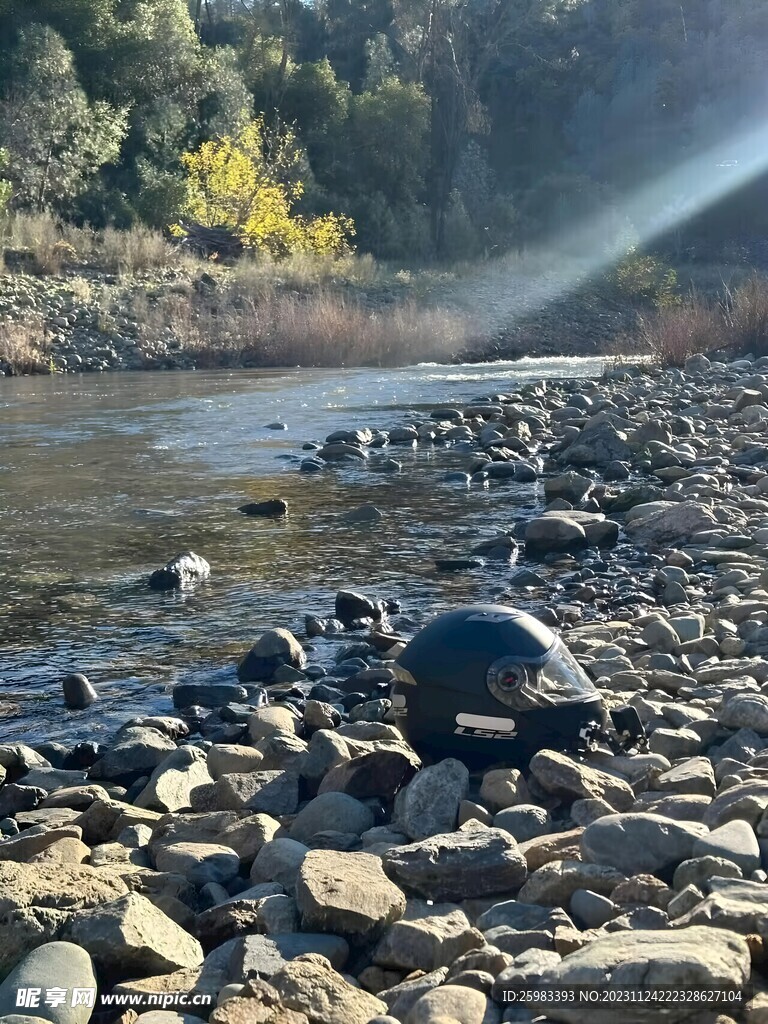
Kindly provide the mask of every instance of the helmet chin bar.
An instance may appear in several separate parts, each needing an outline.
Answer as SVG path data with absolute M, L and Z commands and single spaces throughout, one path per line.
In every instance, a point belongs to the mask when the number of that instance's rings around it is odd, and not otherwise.
M 584 723 L 579 730 L 579 752 L 596 751 L 601 743 L 607 744 L 614 754 L 629 755 L 648 752 L 648 739 L 643 725 L 636 709 L 629 704 L 609 711 L 616 734 L 607 732 L 599 723 L 594 721 Z

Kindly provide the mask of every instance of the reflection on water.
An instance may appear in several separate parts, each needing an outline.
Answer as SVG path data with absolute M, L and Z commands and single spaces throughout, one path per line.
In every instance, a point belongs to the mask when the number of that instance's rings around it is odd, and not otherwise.
M 263 630 L 279 624 L 300 629 L 304 613 L 328 614 L 340 585 L 400 599 L 405 612 L 417 616 L 467 600 L 491 598 L 502 591 L 510 570 L 438 576 L 432 559 L 447 552 L 464 553 L 473 541 L 466 533 L 507 528 L 539 499 L 535 487 L 495 482 L 491 489 L 463 489 L 442 480 L 447 470 L 466 466 L 466 453 L 396 448 L 373 456 L 367 466 L 336 468 L 314 475 L 297 472 L 303 441 L 320 440 L 337 427 L 392 426 L 410 412 L 461 403 L 543 376 L 588 376 L 600 372 L 600 360 L 528 360 L 516 363 L 450 367 L 429 365 L 396 370 L 289 370 L 0 379 L 0 739 L 84 738 L 105 734 L 130 715 L 168 708 L 167 688 L 180 680 L 231 676 L 235 660 Z M 212 578 L 189 594 L 162 595 L 146 589 L 147 573 L 184 549 L 192 549 L 212 563 Z M 69 670 L 86 672 L 103 698 L 84 713 L 63 711 L 58 679 Z M 279 496 L 288 499 L 291 515 L 283 522 L 246 518 L 235 511 L 242 502 Z M 342 512 L 370 500 L 385 514 L 375 527 L 343 525 Z M 397 475 L 376 473 L 376 462 L 393 454 L 404 467 Z M 285 421 L 288 430 L 268 430 L 266 423 Z M 316 660 L 328 658 L 320 640 Z

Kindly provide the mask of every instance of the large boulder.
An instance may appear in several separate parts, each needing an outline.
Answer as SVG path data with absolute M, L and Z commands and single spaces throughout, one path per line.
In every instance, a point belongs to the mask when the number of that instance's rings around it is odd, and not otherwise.
M 380 858 L 369 854 L 315 850 L 307 854 L 300 867 L 296 885 L 296 898 L 304 930 L 336 933 L 354 941 L 370 941 L 376 938 L 384 928 L 400 918 L 405 911 L 406 901 L 402 891 L 387 878 L 383 871 Z
M 534 986 L 561 988 L 576 985 L 607 990 L 609 986 L 658 987 L 670 989 L 720 987 L 743 988 L 750 977 L 750 953 L 746 941 L 734 933 L 701 927 L 691 927 L 678 931 L 648 930 L 615 933 L 587 944 L 564 958 L 560 963 L 545 967 Z M 596 1024 L 611 1024 L 620 1019 L 623 1024 L 655 1024 L 659 1019 L 659 1005 L 655 1002 L 641 1003 L 590 1002 L 588 1018 L 583 1004 L 566 1005 L 548 1002 L 534 1005 L 551 1020 L 571 1024 L 584 1024 L 585 1018 Z M 701 1020 L 701 1005 L 687 1001 L 664 1003 L 664 1020 L 674 1023 L 689 1020 Z
M 612 866 L 629 875 L 648 873 L 655 874 L 673 871 L 681 862 L 690 858 L 697 840 L 709 834 L 706 826 L 693 822 L 675 821 L 654 813 L 637 812 L 603 816 L 587 826 L 581 838 L 581 853 L 586 862 Z
M 98 967 L 109 977 L 139 977 L 197 967 L 203 963 L 203 952 L 199 942 L 147 899 L 136 893 L 131 893 L 117 900 L 76 914 L 66 927 L 66 937 L 90 953 Z
M 418 840 L 453 831 L 457 824 L 459 805 L 466 796 L 469 788 L 469 772 L 463 763 L 454 759 L 447 759 L 421 770 L 398 795 L 395 806 L 394 817 L 397 827 L 411 839 Z
M 193 585 L 210 576 L 210 565 L 206 560 L 190 551 L 178 555 L 172 559 L 162 568 L 152 573 L 149 579 L 149 588 L 156 590 L 165 591 L 185 588 Z
M 399 885 L 429 899 L 449 902 L 516 890 L 524 883 L 527 873 L 526 861 L 514 839 L 505 831 L 480 825 L 474 820 L 453 833 L 434 836 L 413 844 L 392 848 L 383 854 L 385 872 Z
M 466 915 L 457 905 L 445 903 L 430 904 L 419 900 L 409 900 L 404 916 L 388 928 L 380 940 L 373 954 L 374 963 L 383 967 L 409 972 L 417 970 L 430 972 L 444 966 L 450 966 L 457 958 L 470 950 L 480 948 L 485 941 L 481 932 L 472 927 Z
M 550 517 L 542 516 L 532 520 L 527 524 L 524 535 L 526 551 L 534 554 L 571 551 L 587 547 L 588 542 L 584 528 L 573 519 L 565 516 Z
M 26 955 L 17 965 L 0 986 L 0 1020 L 15 1013 L 19 1005 L 17 999 L 21 989 L 63 989 L 69 994 L 72 989 L 96 989 L 97 983 L 91 959 L 86 951 L 68 942 L 52 942 L 41 946 Z M 52 1005 L 42 997 L 34 1010 L 34 1015 L 56 1024 L 87 1024 L 94 1008 L 85 1004 L 72 1006 L 72 999 L 66 997 L 60 1005 Z
M 695 501 L 685 501 L 674 504 L 670 507 L 641 518 L 633 519 L 626 524 L 625 531 L 635 544 L 652 551 L 662 548 L 684 546 L 698 532 L 710 530 L 718 526 L 718 522 L 710 508 Z
M 206 753 L 196 747 L 186 746 L 177 749 L 163 760 L 153 771 L 149 781 L 134 802 L 136 807 L 165 812 L 181 811 L 191 808 L 193 792 L 199 787 L 213 784 L 213 780 L 208 771 Z
M 282 1004 L 289 1009 L 305 1013 L 313 1024 L 367 1024 L 373 1018 L 386 1013 L 387 1007 L 381 1000 L 359 988 L 353 986 L 327 964 L 313 958 L 311 962 L 298 960 L 288 964 L 274 975 L 270 982 L 278 992 Z
M 237 674 L 241 683 L 254 682 L 270 682 L 276 671 L 282 666 L 287 665 L 295 669 L 303 669 L 307 663 L 305 652 L 294 635 L 288 629 L 278 628 L 265 632 L 238 665 Z
M 174 741 L 154 728 L 131 727 L 121 731 L 118 737 L 118 742 L 108 749 L 105 754 L 92 765 L 88 773 L 90 779 L 103 780 L 121 780 L 132 781 L 150 773 L 167 758 L 170 753 L 177 749 Z
M 628 782 L 604 771 L 579 762 L 564 754 L 549 750 L 541 750 L 530 760 L 530 769 L 532 774 L 546 792 L 569 800 L 586 799 L 601 799 L 617 810 L 627 810 L 634 803 L 635 795 Z

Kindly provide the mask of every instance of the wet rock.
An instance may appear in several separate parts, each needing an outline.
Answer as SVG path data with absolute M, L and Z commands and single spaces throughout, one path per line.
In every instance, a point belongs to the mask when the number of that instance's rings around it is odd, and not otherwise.
M 24 956 L 0 986 L 0 1018 L 5 1021 L 18 1007 L 17 997 L 20 991 L 26 989 L 44 989 L 39 1007 L 34 1008 L 36 1015 L 55 1024 L 87 1024 L 94 1009 L 86 1005 L 71 1007 L 71 999 L 67 998 L 58 1006 L 52 1006 L 45 1001 L 45 990 L 59 988 L 68 990 L 76 988 L 95 989 L 97 985 L 90 956 L 77 946 L 67 942 L 51 942 L 43 945 Z
M 306 654 L 298 641 L 289 630 L 279 628 L 265 632 L 238 665 L 237 672 L 240 683 L 270 681 L 279 667 L 286 665 L 302 670 L 307 664 Z
M 456 827 L 459 805 L 466 796 L 469 788 L 469 773 L 464 764 L 454 759 L 447 759 L 424 769 L 398 794 L 393 817 L 398 828 L 411 839 L 418 840 L 450 832 Z
M 466 914 L 455 904 L 447 903 L 428 904 L 419 900 L 409 900 L 404 914 L 400 920 L 390 926 L 381 938 L 373 954 L 373 961 L 381 966 L 407 971 L 422 970 L 430 972 L 451 964 L 460 956 L 470 950 L 479 948 L 485 943 L 481 932 L 471 926 Z
M 90 706 L 94 701 L 98 699 L 98 695 L 85 675 L 78 673 L 66 675 L 62 682 L 64 700 L 68 708 L 81 710 Z
M 164 591 L 184 588 L 193 585 L 210 576 L 210 566 L 206 560 L 191 552 L 185 552 L 170 560 L 164 567 L 152 573 L 149 579 L 149 585 L 151 589 Z
M 339 853 L 331 851 L 314 850 L 307 854 L 300 867 L 296 885 L 296 899 L 302 919 L 302 928 L 306 931 L 330 932 L 342 935 L 352 941 L 373 940 L 385 927 L 402 917 L 406 904 L 404 895 L 385 875 L 379 858 L 365 853 Z
M 248 691 L 243 687 L 236 684 L 205 684 L 186 683 L 177 685 L 173 689 L 173 700 L 175 708 L 186 708 L 194 706 L 201 706 L 207 708 L 220 708 L 231 702 L 239 702 L 247 699 Z
M 708 833 L 705 826 L 691 822 L 678 822 L 653 814 L 640 812 L 605 816 L 587 826 L 581 838 L 582 855 L 587 862 L 612 866 L 629 875 L 643 873 L 657 874 L 672 870 L 685 860 L 691 857 L 696 840 Z
M 587 547 L 587 538 L 583 527 L 573 519 L 558 516 L 557 518 L 540 517 L 529 522 L 524 535 L 526 551 L 533 554 L 542 554 L 550 552 L 562 552 L 578 550 Z
M 199 966 L 203 960 L 203 952 L 199 942 L 181 928 L 147 899 L 135 893 L 131 893 L 111 903 L 80 912 L 68 923 L 65 936 L 91 954 L 96 965 L 108 975 L 124 977 L 149 975 Z
M 171 739 L 154 729 L 140 727 L 123 729 L 118 737 L 118 741 L 98 760 L 90 768 L 88 773 L 89 779 L 102 780 L 131 780 L 149 774 L 165 761 L 169 754 L 176 751 L 176 745 Z
M 364 595 L 353 591 L 339 590 L 335 598 L 335 617 L 348 627 L 359 620 L 371 619 L 380 622 L 383 612 L 381 604 L 372 600 Z
M 383 519 L 383 513 L 373 504 L 369 503 L 350 510 L 342 515 L 343 521 L 348 524 L 365 524 L 378 522 Z
M 544 491 L 547 504 L 556 499 L 563 499 L 575 506 L 584 500 L 594 488 L 594 481 L 572 471 L 544 481 Z
M 533 775 L 546 792 L 570 799 L 595 799 L 604 800 L 617 810 L 625 810 L 632 806 L 634 799 L 634 793 L 626 781 L 595 768 L 575 761 L 566 755 L 553 751 L 545 750 L 537 753 L 530 761 L 530 769 Z
M 248 503 L 238 508 L 238 511 L 246 515 L 271 518 L 278 518 L 286 516 L 288 512 L 288 503 L 283 499 L 270 499 L 264 501 Z
M 366 1024 L 378 1014 L 386 1013 L 386 1005 L 378 998 L 351 985 L 328 964 L 321 961 L 304 962 L 300 959 L 287 964 L 269 980 L 278 992 L 283 1005 L 292 1010 L 305 1013 L 314 1024 Z
M 516 843 L 507 832 L 470 822 L 454 833 L 434 836 L 413 844 L 388 850 L 383 857 L 385 871 L 398 885 L 418 893 L 425 898 L 443 901 L 453 901 L 517 889 L 525 880 L 527 873 L 526 862 Z

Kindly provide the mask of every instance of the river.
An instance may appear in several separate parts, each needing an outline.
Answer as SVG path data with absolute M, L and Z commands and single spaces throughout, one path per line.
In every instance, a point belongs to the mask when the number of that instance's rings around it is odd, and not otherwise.
M 292 370 L 114 374 L 0 379 L 0 741 L 104 739 L 131 715 L 171 711 L 168 689 L 177 682 L 234 679 L 234 664 L 265 629 L 281 625 L 301 631 L 304 614 L 332 615 L 335 590 L 345 587 L 399 600 L 412 620 L 461 602 L 493 598 L 504 591 L 510 568 L 439 575 L 434 556 L 466 553 L 474 534 L 508 528 L 540 499 L 537 486 L 494 481 L 489 488 L 465 488 L 443 481 L 447 470 L 466 467 L 466 454 L 429 448 L 385 450 L 403 464 L 399 474 L 377 473 L 375 456 L 363 467 L 343 467 L 312 475 L 298 472 L 302 444 L 339 428 L 390 427 L 439 406 L 457 406 L 483 395 L 510 391 L 528 379 L 598 376 L 602 359 L 552 359 L 460 366 L 423 365 L 398 369 Z M 191 549 L 211 562 L 212 578 L 188 593 L 158 594 L 146 588 L 148 574 L 178 552 Z M 101 697 L 86 711 L 66 711 L 61 696 L 60 677 L 73 670 L 86 673 Z M 286 498 L 291 511 L 284 521 L 255 519 L 236 512 L 241 503 L 275 497 Z M 343 525 L 342 512 L 371 500 L 385 515 L 376 525 Z M 311 661 L 327 663 L 332 647 L 320 641 Z M 287 423 L 286 431 L 265 428 L 273 420 Z

